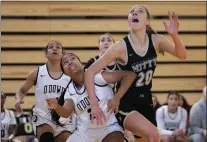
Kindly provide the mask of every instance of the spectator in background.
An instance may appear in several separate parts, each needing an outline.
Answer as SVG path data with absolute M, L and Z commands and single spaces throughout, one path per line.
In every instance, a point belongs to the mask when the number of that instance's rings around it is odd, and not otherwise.
M 206 99 L 206 86 L 203 90 L 203 97 L 196 103 L 192 106 L 190 113 L 189 128 L 190 140 L 193 142 L 202 142 L 206 141 L 206 108 L 207 104 Z
M 191 106 L 191 104 L 190 106 L 186 99 L 183 95 L 179 94 L 179 106 L 180 106 L 185 109 L 186 109 L 188 115 L 188 117 L 190 112 Z
M 157 109 L 161 106 L 156 96 L 154 95 L 152 95 L 153 109 L 154 107 L 155 113 Z
M 13 111 L 5 109 L 4 106 L 6 100 L 6 96 L 2 91 L 1 94 L 1 142 L 7 142 L 9 141 L 9 137 L 13 134 L 16 123 L 16 121 L 15 116 Z
M 162 142 L 169 142 L 173 141 L 177 142 L 180 141 L 184 142 L 187 141 L 187 137 L 185 135 L 186 125 L 187 115 L 187 111 L 178 105 L 179 103 L 179 94 L 176 92 L 170 92 L 168 95 L 167 101 L 167 105 L 161 106 L 158 110 L 157 108 L 156 116 L 157 126 L 159 130 L 161 137 Z

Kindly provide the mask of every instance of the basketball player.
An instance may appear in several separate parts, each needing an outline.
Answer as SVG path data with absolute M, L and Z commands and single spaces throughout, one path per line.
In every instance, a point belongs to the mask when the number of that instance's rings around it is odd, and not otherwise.
M 98 41 L 99 45 L 100 54 L 90 59 L 89 60 L 84 67 L 84 71 L 85 70 L 89 67 L 104 54 L 113 43 L 115 43 L 115 41 L 113 37 L 110 33 L 106 33 L 100 36 Z M 109 72 L 117 70 L 121 70 L 118 63 L 117 62 L 113 62 L 111 63 L 106 67 L 102 70 L 110 71 Z M 113 88 L 114 93 L 116 93 L 120 85 L 119 83 L 114 83 L 116 84 L 110 84 L 114 87 Z M 126 138 L 127 139 L 129 140 L 129 139 L 133 139 L 130 132 L 125 131 L 124 134 Z M 131 141 L 133 140 L 130 140 Z
M 136 76 L 136 74 L 132 72 L 119 72 L 121 71 L 113 72 L 107 72 L 103 71 L 97 74 L 94 78 L 95 81 L 96 95 L 99 105 L 103 110 L 107 118 L 104 124 L 100 125 L 94 122 L 90 123 L 93 119 L 90 114 L 91 109 L 90 108 L 90 104 L 89 100 L 84 83 L 84 71 L 83 66 L 79 58 L 75 54 L 71 53 L 68 53 L 63 56 L 61 64 L 63 69 L 64 73 L 72 78 L 72 82 L 70 83 L 69 87 L 65 96 L 65 103 L 63 107 L 58 104 L 56 99 L 48 99 L 48 105 L 50 109 L 54 109 L 61 116 L 67 118 L 74 110 L 78 117 L 78 124 L 77 129 L 69 138 L 66 142 L 124 142 L 124 137 L 122 133 L 122 130 L 118 123 L 113 110 L 107 110 L 107 104 L 109 100 L 111 100 L 116 103 L 119 103 L 119 98 L 126 92 L 128 88 L 132 83 Z M 120 81 L 121 85 L 115 97 L 112 88 L 109 84 L 112 83 L 117 82 Z
M 113 37 L 110 33 L 106 33 L 100 36 L 98 41 L 99 45 L 100 54 L 90 59 L 89 60 L 84 67 L 84 71 L 85 70 L 90 66 L 103 55 L 112 44 L 115 43 L 115 39 L 114 41 Z M 105 66 L 104 70 L 111 71 L 120 70 L 120 69 L 119 65 L 115 62 L 110 63 L 106 68 Z
M 142 137 L 148 142 L 152 142 L 159 141 L 159 133 L 155 126 L 156 126 L 156 122 L 153 113 L 151 90 L 152 84 L 152 77 L 156 67 L 157 55 L 156 51 L 163 53 L 165 51 L 181 59 L 186 59 L 186 50 L 179 37 L 178 33 L 179 23 L 177 15 L 173 12 L 169 12 L 170 25 L 165 22 L 164 21 L 164 25 L 167 31 L 171 36 L 175 44 L 170 43 L 165 37 L 154 32 L 150 26 L 150 14 L 144 6 L 136 5 L 132 7 L 128 16 L 128 21 L 130 28 L 130 33 L 123 40 L 119 41 L 114 44 L 107 50 L 105 54 L 90 66 L 86 72 L 85 79 L 86 88 L 89 94 L 90 101 L 92 106 L 91 112 L 93 117 L 95 117 L 98 123 L 102 123 L 105 117 L 102 110 L 99 106 L 95 96 L 94 81 L 93 79 L 95 74 L 100 71 L 110 63 L 114 61 L 120 61 L 121 66 L 122 70 L 134 71 L 137 75 L 136 81 L 132 85 L 120 101 L 118 117 L 122 126 L 126 129 L 137 135 Z M 143 123 L 144 119 L 148 119 L 151 123 Z M 148 125 L 149 126 L 154 125 L 153 129 L 149 129 Z
M 187 121 L 187 111 L 183 108 L 179 106 L 179 94 L 176 92 L 171 92 L 168 94 L 167 101 L 167 105 L 162 106 L 157 110 L 156 115 L 157 126 L 160 132 L 161 138 L 162 141 L 165 142 L 177 141 L 179 140 L 184 142 L 188 139 L 185 138 L 186 125 Z
M 6 100 L 6 96 L 2 91 L 1 93 L 1 142 L 5 142 L 9 141 L 9 137 L 12 135 L 16 124 L 16 120 L 15 117 L 14 112 L 10 110 L 4 109 L 4 105 Z
M 54 141 L 59 142 L 65 142 L 74 130 L 74 126 L 73 121 L 71 123 L 71 119 L 66 119 L 60 118 L 54 122 L 53 116 L 50 110 L 48 110 L 46 99 L 51 98 L 58 98 L 65 93 L 67 87 L 71 79 L 70 77 L 64 75 L 61 70 L 60 63 L 63 53 L 63 49 L 61 44 L 57 41 L 52 40 L 48 44 L 45 51 L 45 56 L 48 60 L 46 64 L 33 71 L 28 75 L 27 80 L 23 84 L 16 94 L 16 107 L 17 111 L 22 111 L 21 104 L 23 103 L 23 99 L 25 95 L 28 91 L 34 84 L 35 88 L 35 95 L 36 101 L 35 106 L 33 109 L 33 125 L 34 131 L 37 137 L 40 142 L 52 142 Z M 64 126 L 57 125 L 61 123 L 61 121 Z

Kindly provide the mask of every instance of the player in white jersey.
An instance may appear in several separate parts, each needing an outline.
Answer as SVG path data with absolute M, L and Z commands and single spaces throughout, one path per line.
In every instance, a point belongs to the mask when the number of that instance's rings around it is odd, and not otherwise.
M 52 141 L 63 142 L 67 140 L 67 139 L 75 129 L 74 124 L 75 121 L 72 121 L 71 118 L 59 118 L 59 116 L 50 110 L 48 110 L 46 99 L 53 98 L 58 98 L 59 101 L 64 100 L 64 94 L 69 83 L 71 78 L 63 74 L 60 66 L 60 62 L 63 54 L 63 49 L 61 44 L 57 41 L 52 40 L 48 44 L 45 51 L 45 56 L 48 60 L 46 64 L 38 68 L 38 70 L 33 70 L 28 76 L 26 80 L 16 94 L 16 107 L 17 111 L 22 111 L 21 104 L 23 103 L 23 99 L 25 95 L 34 84 L 35 88 L 35 99 L 36 97 L 35 106 L 33 109 L 33 123 L 34 131 L 37 137 L 40 142 L 54 142 Z
M 69 138 L 66 142 L 124 142 L 124 137 L 122 133 L 122 128 L 118 124 L 117 120 L 114 113 L 115 107 L 123 95 L 127 90 L 130 85 L 131 85 L 135 78 L 135 74 L 132 72 L 123 72 L 119 71 L 113 72 L 107 72 L 103 71 L 97 74 L 94 79 L 95 83 L 96 96 L 100 106 L 103 110 L 103 111 L 106 116 L 106 120 L 104 124 L 99 124 L 95 123 L 94 118 L 91 118 L 90 111 L 90 104 L 89 100 L 84 83 L 84 70 L 80 60 L 75 54 L 71 53 L 66 53 L 63 57 L 61 62 L 62 68 L 65 74 L 71 76 L 72 80 L 65 96 L 65 103 L 63 107 L 57 104 L 57 99 L 49 99 L 48 102 L 50 109 L 54 109 L 61 116 L 67 118 L 74 110 L 78 117 L 77 124 L 78 122 L 77 129 Z M 108 84 L 120 81 L 120 87 L 118 91 L 114 97 L 112 87 Z
M 10 110 L 4 109 L 4 105 L 6 100 L 6 96 L 2 91 L 1 93 L 1 142 L 6 142 L 8 141 L 10 136 L 12 135 L 16 124 L 16 120 L 15 117 L 14 112 Z
M 156 116 L 157 126 L 160 132 L 161 138 L 162 141 L 166 142 L 175 141 L 179 139 L 183 141 L 187 140 L 185 136 L 186 127 L 187 119 L 187 111 L 178 105 L 179 105 L 179 94 L 176 92 L 171 92 L 168 94 L 167 103 L 168 105 L 161 106 L 156 112 Z

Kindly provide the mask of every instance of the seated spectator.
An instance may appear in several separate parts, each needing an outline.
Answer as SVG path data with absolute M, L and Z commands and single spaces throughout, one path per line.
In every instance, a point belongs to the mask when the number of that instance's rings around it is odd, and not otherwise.
M 161 106 L 156 96 L 154 95 L 152 95 L 153 107 L 155 111 L 155 113 L 157 109 Z
M 7 142 L 9 141 L 9 137 L 12 135 L 15 128 L 16 122 L 15 116 L 13 111 L 5 109 L 4 106 L 6 100 L 6 96 L 2 91 L 1 94 L 1 142 Z
M 190 104 L 189 106 L 189 104 L 184 96 L 180 94 L 179 97 L 179 106 L 180 106 L 185 109 L 186 109 L 188 115 L 188 117 L 190 112 L 191 106 Z
M 161 107 L 157 109 L 156 116 L 157 126 L 159 130 L 161 137 L 161 141 L 164 142 L 176 142 L 180 141 L 184 142 L 189 140 L 188 139 L 185 135 L 186 125 L 187 115 L 187 111 L 178 105 L 179 103 L 179 94 L 176 92 L 170 92 L 168 95 L 167 101 L 167 105 L 161 106 Z
M 193 105 L 190 111 L 189 128 L 190 140 L 193 142 L 205 142 L 206 140 L 206 108 L 207 104 L 206 99 L 206 86 L 203 90 L 203 96 L 198 102 Z

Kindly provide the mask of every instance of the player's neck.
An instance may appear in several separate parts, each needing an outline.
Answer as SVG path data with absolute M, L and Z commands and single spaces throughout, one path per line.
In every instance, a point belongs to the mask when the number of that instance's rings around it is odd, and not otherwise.
M 80 72 L 79 72 L 73 77 L 71 77 L 74 82 L 80 87 L 82 87 L 84 83 L 84 72 L 82 71 Z
M 173 109 L 168 107 L 168 112 L 172 113 L 176 113 L 177 112 L 177 108 Z
M 57 62 L 52 62 L 48 61 L 47 64 L 48 70 L 51 72 L 60 72 L 61 71 L 60 62 L 59 61 Z
M 147 29 L 140 29 L 139 31 L 133 30 L 131 30 L 130 35 L 132 40 L 135 45 L 141 45 L 142 48 L 142 45 L 144 45 L 146 38 L 146 33 L 147 35 L 146 30 Z

